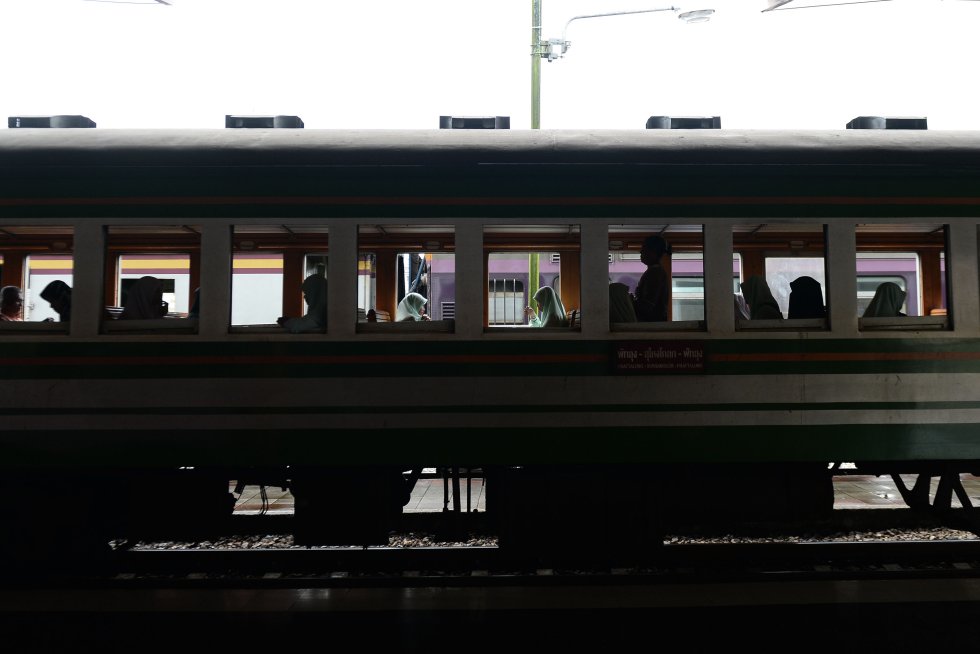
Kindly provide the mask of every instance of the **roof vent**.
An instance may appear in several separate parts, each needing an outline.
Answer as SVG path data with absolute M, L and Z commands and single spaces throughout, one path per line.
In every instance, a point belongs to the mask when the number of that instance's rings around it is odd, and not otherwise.
M 304 123 L 300 117 L 296 116 L 281 115 L 273 116 L 255 116 L 225 115 L 225 128 L 291 128 L 293 129 L 304 128 Z
M 923 117 L 892 117 L 870 116 L 859 116 L 847 123 L 846 129 L 889 129 L 912 130 L 927 130 L 927 118 Z
M 510 129 L 510 116 L 440 116 L 439 125 L 440 129 Z
M 646 129 L 721 129 L 721 124 L 720 116 L 651 116 L 646 123 Z
M 92 120 L 84 116 L 78 115 L 55 115 L 51 116 L 20 116 L 8 117 L 8 128 L 92 128 L 96 127 L 96 123 Z

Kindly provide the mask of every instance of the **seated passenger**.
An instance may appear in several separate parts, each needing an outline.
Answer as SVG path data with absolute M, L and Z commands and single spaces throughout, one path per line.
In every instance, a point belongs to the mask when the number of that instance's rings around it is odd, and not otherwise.
M 51 282 L 44 288 L 40 294 L 41 298 L 49 302 L 53 310 L 58 313 L 60 322 L 69 322 L 71 310 L 71 287 L 61 280 L 56 280 Z M 47 321 L 51 321 L 50 317 Z
M 760 275 L 753 275 L 740 285 L 745 299 L 749 306 L 751 320 L 783 319 L 782 315 L 777 302 L 773 296 L 765 278 Z
M 366 315 L 366 322 L 378 322 L 377 313 L 375 309 L 369 309 Z
M 22 321 L 22 313 L 24 302 L 23 290 L 15 286 L 7 286 L 0 289 L 0 321 Z
M 327 315 L 327 280 L 321 274 L 313 274 L 306 278 L 301 287 L 308 309 L 305 316 L 298 318 L 281 317 L 277 319 L 277 323 L 291 333 L 322 331 L 326 327 Z
M 735 320 L 749 320 L 751 316 L 749 307 L 742 295 L 737 294 L 733 296 L 734 298 L 734 316 Z
M 892 282 L 884 282 L 878 286 L 874 296 L 864 312 L 863 317 L 906 317 L 906 314 L 900 312 L 907 294 L 896 284 Z
M 611 283 L 609 286 L 609 319 L 611 323 L 633 322 L 637 322 L 637 317 L 634 304 L 627 285 L 622 283 Z
M 635 298 L 635 312 L 639 321 L 646 322 L 664 322 L 668 320 L 668 307 L 670 292 L 670 279 L 667 272 L 660 263 L 664 254 L 671 254 L 671 249 L 664 239 L 658 236 L 650 236 L 645 239 L 640 251 L 641 261 L 648 267 L 637 284 Z
M 396 308 L 396 322 L 411 321 L 426 321 L 430 320 L 429 316 L 425 314 L 425 306 L 428 301 L 425 297 L 418 293 L 408 293 L 401 301 Z
M 789 319 L 799 319 L 826 318 L 826 312 L 820 283 L 811 277 L 807 276 L 801 276 L 790 283 L 791 291 L 789 299 L 789 310 L 788 315 Z
M 539 313 L 535 314 L 534 310 L 529 306 L 525 308 L 525 315 L 529 317 L 529 327 L 568 327 L 568 319 L 562 303 L 554 289 L 548 286 L 544 286 L 537 291 L 533 298 L 539 308 Z
M 198 287 L 194 292 L 193 300 L 192 305 L 188 313 L 188 318 L 197 319 L 200 315 L 200 288 Z
M 138 279 L 129 289 L 123 311 L 119 316 L 119 320 L 141 320 L 162 318 L 168 313 L 168 304 L 162 300 L 163 290 L 162 282 L 157 278 L 152 276 L 145 276 Z

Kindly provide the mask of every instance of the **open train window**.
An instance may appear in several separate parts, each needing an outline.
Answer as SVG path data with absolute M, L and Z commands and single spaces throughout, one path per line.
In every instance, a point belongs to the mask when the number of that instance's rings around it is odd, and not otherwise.
M 70 292 L 73 282 L 72 228 L 68 227 L 38 226 L 5 226 L 0 235 L 0 287 L 13 287 L 17 290 L 7 292 L 13 300 L 4 306 L 0 327 L 5 333 L 28 332 L 53 332 L 67 333 L 70 314 Z M 47 288 L 46 299 L 40 296 Z
M 140 224 L 108 227 L 106 245 L 105 312 L 102 331 L 109 333 L 183 332 L 190 333 L 196 332 L 196 321 L 187 318 L 192 304 L 193 291 L 199 278 L 200 242 L 200 227 L 189 225 L 146 226 Z
M 650 225 L 612 225 L 609 229 L 610 328 L 614 331 L 695 330 L 704 328 L 704 316 L 703 230 L 701 225 Z M 660 244 L 667 249 L 651 267 L 643 261 L 644 242 Z M 658 269 L 663 271 L 663 285 L 656 302 L 649 302 L 651 280 L 656 278 Z M 638 297 L 637 292 L 644 275 L 650 269 L 643 287 L 647 289 L 648 299 Z M 656 256 L 654 248 L 648 248 L 652 253 L 647 257 Z
M 487 253 L 486 324 L 489 329 L 500 331 L 528 327 L 550 331 L 566 331 L 580 328 L 580 228 L 576 225 L 513 225 L 509 226 L 486 226 L 484 232 L 484 243 Z
M 826 252 L 826 226 L 822 224 L 802 223 L 771 224 L 770 223 L 735 225 L 733 232 L 734 249 L 741 255 L 742 275 L 740 300 L 736 297 L 735 308 L 737 329 L 752 329 L 824 330 L 828 328 Z
M 357 332 L 378 333 L 413 331 L 430 332 L 452 332 L 455 324 L 455 248 L 454 227 L 445 225 L 412 225 L 374 224 L 358 226 L 358 291 Z
M 236 225 L 233 232 L 231 307 L 231 332 L 238 333 L 300 334 L 322 333 L 326 331 L 326 305 L 328 296 L 327 269 L 329 246 L 329 229 L 324 225 L 300 223 L 296 224 L 258 224 Z
M 856 266 L 859 326 L 861 330 L 904 330 L 943 329 L 948 328 L 945 267 L 946 229 L 944 225 L 907 223 L 858 224 L 855 229 L 857 250 Z

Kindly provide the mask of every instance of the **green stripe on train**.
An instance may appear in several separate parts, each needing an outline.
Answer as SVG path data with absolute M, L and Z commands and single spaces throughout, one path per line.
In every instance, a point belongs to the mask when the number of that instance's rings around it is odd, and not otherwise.
M 3 466 L 196 466 L 358 464 L 486 465 L 491 464 L 712 462 L 725 463 L 813 461 L 908 461 L 937 460 L 980 461 L 980 424 L 876 425 L 709 427 L 659 427 L 600 429 L 587 427 L 525 430 L 468 429 L 463 432 L 409 427 L 372 430 L 140 430 L 138 434 L 130 430 L 0 431 L 0 447 L 4 453 Z
M 667 343 L 692 342 L 688 339 L 545 340 L 429 341 L 348 341 L 204 342 L 178 339 L 165 341 L 119 342 L 19 341 L 12 337 L 3 343 L 4 365 L 0 366 L 0 379 L 292 378 L 347 377 L 469 377 L 532 374 L 536 376 L 597 376 L 617 374 L 614 365 L 617 342 Z M 747 339 L 703 340 L 705 361 L 703 373 L 723 375 L 760 374 L 860 374 L 875 373 L 980 372 L 980 339 L 928 338 L 870 339 Z M 646 373 L 674 375 L 692 372 Z

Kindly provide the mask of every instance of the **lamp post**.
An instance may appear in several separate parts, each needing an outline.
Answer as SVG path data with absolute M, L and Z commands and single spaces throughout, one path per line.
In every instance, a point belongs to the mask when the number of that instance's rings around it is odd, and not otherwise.
M 671 11 L 678 12 L 681 8 L 673 6 L 652 9 L 612 12 L 575 16 L 568 20 L 564 26 L 561 39 L 550 39 L 546 41 L 541 40 L 542 0 L 532 0 L 532 28 L 531 37 L 532 41 L 531 96 L 531 129 L 540 129 L 540 61 L 545 58 L 550 62 L 563 57 L 570 46 L 570 42 L 565 39 L 569 25 L 573 22 L 580 19 Z M 714 12 L 712 8 L 681 13 L 678 17 L 688 23 L 706 22 Z

